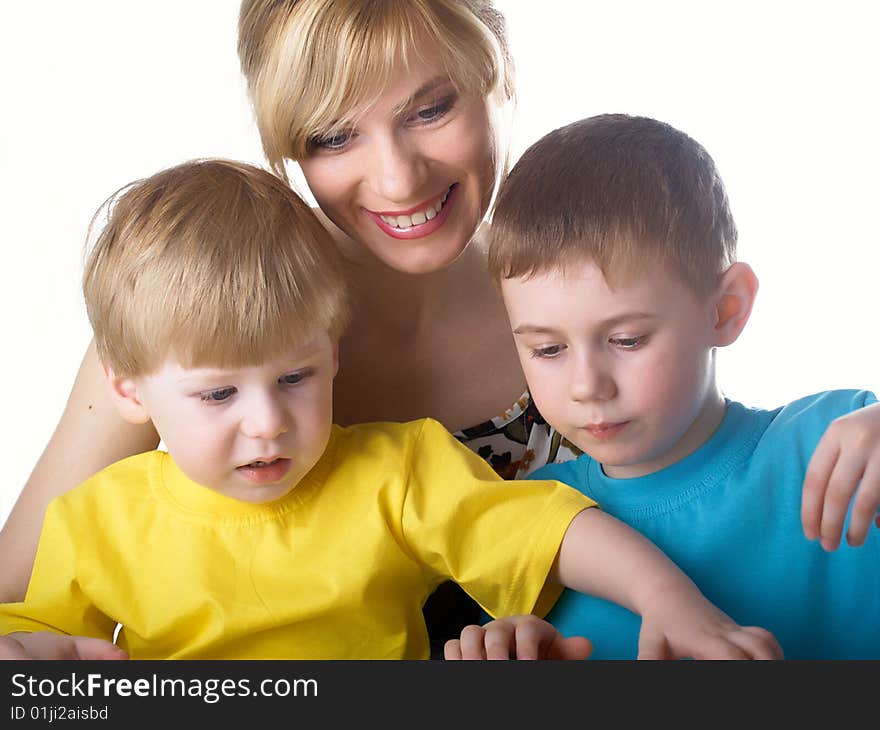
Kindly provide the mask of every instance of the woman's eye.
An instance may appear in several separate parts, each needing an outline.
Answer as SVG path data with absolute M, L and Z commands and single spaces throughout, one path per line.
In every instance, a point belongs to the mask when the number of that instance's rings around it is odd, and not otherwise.
M 353 133 L 349 131 L 344 131 L 325 136 L 318 136 L 312 137 L 309 141 L 309 146 L 316 149 L 337 150 L 343 149 L 353 137 Z
M 561 345 L 551 345 L 549 346 L 534 348 L 531 351 L 531 356 L 537 358 L 544 358 L 549 359 L 557 357 L 564 351 L 565 347 Z
M 643 336 L 639 336 L 637 337 L 614 337 L 609 339 L 609 342 L 613 345 L 622 349 L 631 350 L 636 349 L 644 344 L 647 338 Z
M 444 116 L 452 108 L 454 101 L 452 97 L 448 97 L 429 107 L 418 110 L 415 115 L 418 122 L 432 122 Z
M 287 385 L 296 385 L 309 375 L 311 371 L 299 371 L 297 372 L 291 373 L 284 375 L 279 378 L 279 383 Z
M 234 395 L 237 390 L 234 386 L 206 392 L 200 394 L 200 399 L 206 403 L 221 403 L 227 400 Z

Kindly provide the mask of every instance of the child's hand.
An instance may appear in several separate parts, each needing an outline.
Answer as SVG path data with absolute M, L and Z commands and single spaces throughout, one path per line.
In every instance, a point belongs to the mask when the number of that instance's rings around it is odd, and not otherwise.
M 642 615 L 642 626 L 639 639 L 638 659 L 695 659 L 766 660 L 783 658 L 782 649 L 771 633 L 759 627 L 741 627 L 702 596 L 698 591 L 683 593 L 679 590 L 673 590 L 661 599 L 652 602 L 652 609 Z
M 0 637 L 0 660 L 28 659 L 37 660 L 115 660 L 128 659 L 128 655 L 110 642 L 95 638 L 64 635 L 44 631 L 32 633 L 19 632 Z
M 523 660 L 546 659 L 586 659 L 592 650 L 589 640 L 583 637 L 565 638 L 549 623 L 533 615 L 519 615 L 493 620 L 482 626 L 470 625 L 463 629 L 459 640 L 448 640 L 444 647 L 444 658 L 448 660 L 499 659 L 503 660 L 514 658 Z
M 874 404 L 837 418 L 831 423 L 821 439 L 810 461 L 805 478 L 802 499 L 802 524 L 806 537 L 811 540 L 819 538 L 825 551 L 833 551 L 839 547 L 846 515 L 851 501 L 853 506 L 846 537 L 849 545 L 858 546 L 863 544 L 872 523 L 880 527 L 880 428 L 880 404 Z

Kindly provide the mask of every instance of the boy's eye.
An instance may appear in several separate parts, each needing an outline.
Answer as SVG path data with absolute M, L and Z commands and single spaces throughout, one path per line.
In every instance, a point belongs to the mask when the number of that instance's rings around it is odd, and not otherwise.
M 309 146 L 313 148 L 331 150 L 331 151 L 343 149 L 349 143 L 353 136 L 352 131 L 343 131 L 325 136 L 318 136 L 312 137 L 309 141 Z
M 609 338 L 609 342 L 613 345 L 622 349 L 631 350 L 636 349 L 643 345 L 647 338 L 644 336 L 639 336 L 637 337 L 615 337 Z
M 543 358 L 550 359 L 559 356 L 566 348 L 562 345 L 551 345 L 547 346 L 541 347 L 531 349 L 531 356 L 537 358 Z
M 200 394 L 200 398 L 203 402 L 210 403 L 220 403 L 227 400 L 238 391 L 235 387 L 227 387 L 219 389 L 205 392 Z
M 283 375 L 279 379 L 279 383 L 287 385 L 294 385 L 300 382 L 312 372 L 307 370 L 308 371 L 299 371 Z

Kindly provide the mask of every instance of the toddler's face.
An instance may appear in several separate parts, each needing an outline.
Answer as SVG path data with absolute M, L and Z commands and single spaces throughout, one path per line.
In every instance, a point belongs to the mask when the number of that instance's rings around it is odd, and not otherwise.
M 332 383 L 337 367 L 336 346 L 325 332 L 320 332 L 307 344 L 276 360 L 241 369 L 185 368 L 168 359 L 156 373 L 134 379 L 138 397 L 152 420 L 171 456 L 186 475 L 197 483 L 231 497 L 250 502 L 266 502 L 279 498 L 289 492 L 317 462 L 326 448 L 332 423 Z
M 715 317 L 711 302 L 702 302 L 671 273 L 660 269 L 611 288 L 600 270 L 591 261 L 566 269 L 502 282 L 502 290 L 521 361 L 532 395 L 541 413 L 564 436 L 601 463 L 609 476 L 624 478 L 649 474 L 683 458 L 706 440 L 723 418 L 724 402 L 715 384 L 713 345 Z

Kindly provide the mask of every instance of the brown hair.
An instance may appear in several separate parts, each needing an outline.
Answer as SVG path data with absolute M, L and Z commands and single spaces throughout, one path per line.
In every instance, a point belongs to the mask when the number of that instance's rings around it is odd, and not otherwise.
M 92 229 L 103 211 L 108 216 L 87 257 L 82 287 L 100 358 L 120 376 L 150 374 L 171 354 L 184 366 L 242 367 L 273 359 L 321 328 L 336 338 L 346 322 L 345 286 L 337 248 L 310 208 L 281 180 L 270 173 L 247 164 L 222 160 L 196 160 L 170 168 L 118 190 L 97 212 Z
M 488 265 L 495 279 L 526 276 L 588 259 L 594 261 L 606 277 L 648 272 L 653 265 L 669 265 L 701 297 L 713 289 L 720 274 L 735 260 L 737 232 L 722 181 L 710 156 L 700 144 L 679 130 L 654 119 L 617 114 L 597 116 L 573 123 L 547 134 L 524 153 L 500 189 L 491 227 Z
M 274 172 L 286 179 L 284 159 L 304 159 L 310 152 L 309 140 L 317 136 L 330 136 L 353 123 L 353 117 L 365 110 L 391 76 L 393 65 L 419 53 L 419 45 L 427 37 L 439 45 L 447 74 L 459 90 L 502 101 L 512 97 L 513 74 L 505 36 L 503 16 L 493 8 L 491 0 L 243 0 L 240 11 L 238 51 L 267 161 Z

